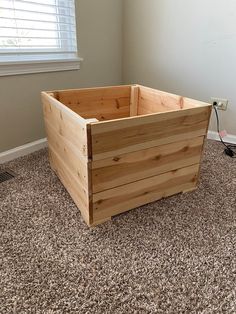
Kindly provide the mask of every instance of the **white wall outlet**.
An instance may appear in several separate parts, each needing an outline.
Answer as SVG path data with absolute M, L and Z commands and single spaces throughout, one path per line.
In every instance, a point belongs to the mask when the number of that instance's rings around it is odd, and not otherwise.
M 228 100 L 227 99 L 223 99 L 217 98 L 212 97 L 211 100 L 212 105 L 216 106 L 217 108 L 217 109 L 221 110 L 225 110 L 226 112 L 228 104 Z

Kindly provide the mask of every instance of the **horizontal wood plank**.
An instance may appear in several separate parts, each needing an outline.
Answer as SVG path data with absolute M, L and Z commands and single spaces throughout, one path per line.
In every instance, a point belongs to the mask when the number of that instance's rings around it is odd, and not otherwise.
M 197 164 L 192 166 L 180 169 L 145 179 L 131 183 L 112 189 L 97 193 L 93 195 L 93 203 L 94 221 L 104 219 L 128 210 L 157 200 L 192 188 L 196 187 L 199 168 L 199 164 Z
M 80 115 L 85 118 L 95 118 L 102 121 L 128 117 L 130 113 L 130 96 L 131 86 L 118 86 L 116 87 L 108 87 L 85 89 L 74 90 L 68 91 L 58 91 L 58 100 Z
M 208 106 L 210 104 L 205 103 L 192 99 L 169 93 L 146 87 L 142 86 L 139 86 L 139 99 L 138 114 L 141 115 L 149 114 L 159 112 L 163 112 L 175 110 L 179 110 L 192 108 L 204 106 Z
M 205 135 L 207 131 L 209 118 L 211 111 L 211 107 L 201 107 L 199 108 L 186 109 L 181 111 L 174 111 L 163 113 L 144 116 L 133 117 L 128 119 L 123 119 L 115 121 L 110 121 L 91 124 L 92 148 L 93 160 L 98 160 L 103 159 L 120 154 L 131 152 L 170 143 L 189 139 Z
M 199 163 L 200 161 L 201 154 L 204 137 L 199 137 L 193 139 L 146 149 L 135 152 L 120 155 L 92 162 L 92 175 L 93 193 L 99 192 L 108 189 L 125 184 L 149 177 L 166 172 Z
M 88 156 L 87 137 L 87 121 L 75 113 L 55 99 L 45 93 L 42 93 L 43 108 L 44 118 L 54 127 L 55 131 L 68 141 L 70 144 L 75 146 L 80 152 L 84 156 Z
M 95 118 L 99 120 L 103 120 L 118 119 L 128 117 L 130 112 L 130 97 L 131 85 L 122 85 L 120 86 L 103 87 L 95 88 L 91 88 L 75 89 L 47 92 L 47 95 L 50 94 L 52 95 L 61 103 L 86 119 Z
M 50 161 L 53 169 L 56 173 L 65 187 L 68 192 L 71 196 L 75 203 L 81 211 L 82 215 L 85 220 L 87 224 L 90 224 L 89 206 L 89 200 L 88 191 L 82 186 L 80 181 L 76 176 L 74 173 L 72 173 L 67 164 L 59 155 L 51 145 L 49 143 L 49 151 Z
M 86 119 L 93 118 L 94 118 L 100 121 L 109 120 L 127 117 L 129 116 L 130 106 L 129 102 L 129 98 L 128 97 L 126 98 L 121 98 L 106 100 L 102 100 L 86 101 L 86 100 L 75 103 L 72 103 L 65 105 L 69 108 L 81 116 Z
M 62 102 L 63 103 L 76 103 L 76 101 L 79 97 L 82 100 L 87 100 L 91 101 L 100 99 L 105 100 L 113 99 L 115 98 L 130 97 L 131 85 L 122 85 L 120 86 L 99 87 L 97 88 L 87 88 L 77 89 L 61 90 L 56 92 L 58 96 L 58 100 Z
M 85 189 L 88 189 L 88 161 L 80 152 L 80 151 L 65 138 L 58 133 L 53 125 L 45 118 L 45 124 L 48 142 L 53 149 L 61 158 L 70 170 L 74 175 L 81 183 Z

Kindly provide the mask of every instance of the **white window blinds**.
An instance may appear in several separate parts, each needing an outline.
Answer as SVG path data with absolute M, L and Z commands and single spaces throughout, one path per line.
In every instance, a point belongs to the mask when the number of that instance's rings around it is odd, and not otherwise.
M 0 0 L 0 57 L 1 61 L 12 59 L 15 60 L 16 56 L 23 58 L 23 60 L 28 60 L 41 59 L 55 59 L 72 58 L 76 56 L 77 52 L 76 27 L 75 14 L 75 5 L 74 0 Z

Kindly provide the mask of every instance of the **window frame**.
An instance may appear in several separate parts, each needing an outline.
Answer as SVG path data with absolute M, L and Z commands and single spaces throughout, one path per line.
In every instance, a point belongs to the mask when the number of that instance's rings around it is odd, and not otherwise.
M 11 55 L 7 56 L 7 53 L 4 57 L 0 55 L 0 77 L 7 76 L 25 74 L 42 73 L 63 71 L 80 70 L 80 62 L 84 60 L 78 56 L 78 49 L 77 47 L 77 51 L 73 53 L 59 53 L 61 52 L 40 53 L 40 49 L 35 53 L 16 53 L 15 55 Z M 76 0 L 75 2 L 75 20 L 76 18 Z M 77 38 L 77 28 L 76 30 L 76 40 Z M 76 46 L 78 47 L 78 42 Z

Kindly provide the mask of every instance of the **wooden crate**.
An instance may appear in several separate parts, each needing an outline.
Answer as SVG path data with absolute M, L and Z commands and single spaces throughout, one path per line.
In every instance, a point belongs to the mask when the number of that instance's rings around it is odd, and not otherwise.
M 44 116 L 49 148 L 50 162 L 52 167 L 80 210 L 84 219 L 89 226 L 96 225 L 110 219 L 114 215 L 162 198 L 182 192 L 190 191 L 196 188 L 199 174 L 199 169 L 205 136 L 207 133 L 212 105 L 138 85 L 122 86 L 46 92 L 42 92 L 42 97 Z

